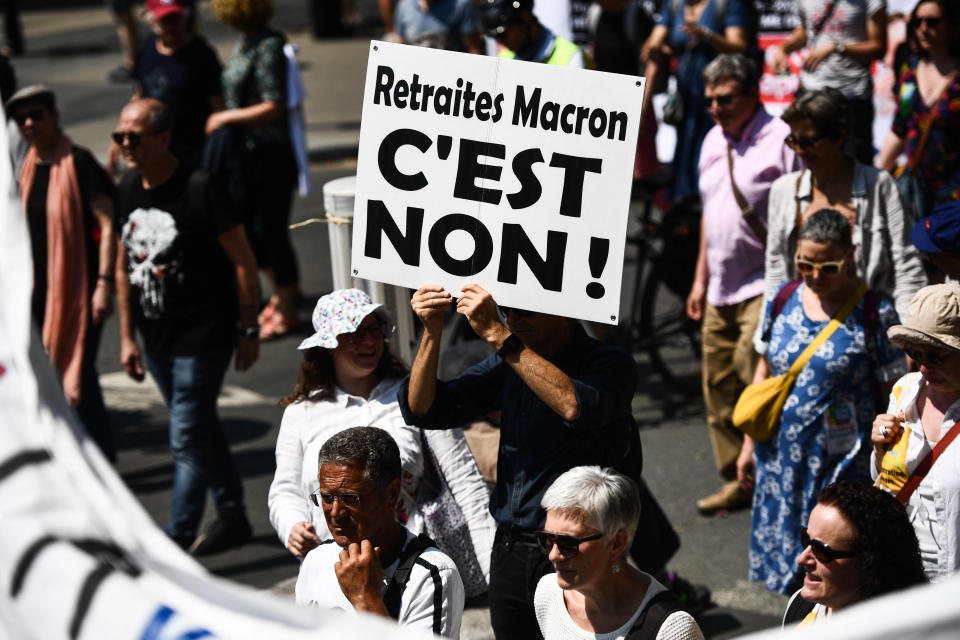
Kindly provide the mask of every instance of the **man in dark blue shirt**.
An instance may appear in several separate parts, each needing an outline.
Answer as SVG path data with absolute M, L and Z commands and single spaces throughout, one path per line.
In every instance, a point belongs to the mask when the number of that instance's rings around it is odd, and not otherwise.
M 628 452 L 639 466 L 640 445 L 631 413 L 631 401 L 636 385 L 635 363 L 628 354 L 589 338 L 579 324 L 562 317 L 497 306 L 491 295 L 476 284 L 469 284 L 457 302 L 457 311 L 466 317 L 477 335 L 498 351 L 447 384 L 436 380 L 443 311 L 452 301 L 451 294 L 438 285 L 425 285 L 416 292 L 411 304 L 424 326 L 424 334 L 409 378 L 398 397 L 406 423 L 426 428 L 451 428 L 499 409 L 502 413 L 496 484 L 489 506 L 498 526 L 491 558 L 489 602 L 493 629 L 497 638 L 538 638 L 540 634 L 533 608 L 533 595 L 539 578 L 552 570 L 545 553 L 536 546 L 534 532 L 543 528 L 545 515 L 539 504 L 544 492 L 560 474 L 578 465 L 621 466 Z

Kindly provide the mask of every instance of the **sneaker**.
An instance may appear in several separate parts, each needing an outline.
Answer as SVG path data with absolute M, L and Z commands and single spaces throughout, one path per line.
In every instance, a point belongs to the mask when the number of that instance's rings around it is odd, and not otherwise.
M 666 580 L 663 584 L 679 599 L 684 609 L 692 615 L 694 615 L 708 608 L 711 604 L 711 593 L 708 587 L 690 582 L 672 571 L 666 571 Z
M 205 532 L 198 536 L 189 549 L 189 553 L 194 556 L 203 556 L 217 553 L 246 544 L 252 537 L 252 527 L 245 516 L 239 517 L 219 517 L 208 525 Z
M 110 71 L 107 76 L 108 80 L 113 83 L 129 83 L 135 80 L 133 69 L 123 66 L 118 66 L 118 67 Z
M 700 499 L 696 503 L 698 510 L 704 514 L 712 514 L 719 511 L 733 511 L 751 506 L 752 498 L 751 493 L 743 489 L 740 484 L 735 479 L 726 483 L 718 492 Z

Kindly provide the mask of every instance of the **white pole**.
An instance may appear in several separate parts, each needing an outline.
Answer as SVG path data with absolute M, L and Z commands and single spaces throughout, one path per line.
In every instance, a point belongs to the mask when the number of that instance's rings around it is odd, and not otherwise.
M 344 289 L 354 286 L 350 271 L 350 266 L 352 227 L 356 186 L 356 176 L 349 176 L 327 182 L 323 188 L 325 214 L 330 223 L 328 236 L 330 248 L 331 268 L 334 289 Z

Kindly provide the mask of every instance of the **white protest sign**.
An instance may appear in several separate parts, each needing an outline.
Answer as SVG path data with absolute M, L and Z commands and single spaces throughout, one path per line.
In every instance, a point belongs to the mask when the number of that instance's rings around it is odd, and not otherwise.
M 613 324 L 617 323 L 631 181 L 645 80 L 640 78 L 372 41 L 367 70 L 359 151 L 352 253 L 353 276 L 413 288 L 437 282 L 456 296 L 464 284 L 478 282 L 502 305 Z

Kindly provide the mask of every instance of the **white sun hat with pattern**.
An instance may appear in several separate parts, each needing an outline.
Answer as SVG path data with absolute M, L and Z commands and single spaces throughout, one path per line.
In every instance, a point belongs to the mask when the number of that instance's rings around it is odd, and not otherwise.
M 374 303 L 366 293 L 358 289 L 340 289 L 321 297 L 318 301 L 312 315 L 312 322 L 315 333 L 301 342 L 298 349 L 303 350 L 315 347 L 333 349 L 338 346 L 337 337 L 344 334 L 353 333 L 368 315 L 374 312 L 386 328 L 385 339 L 394 333 L 395 324 L 389 309 L 382 304 Z

